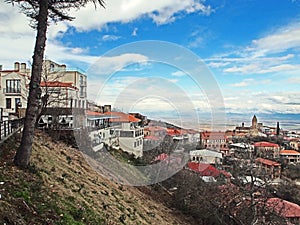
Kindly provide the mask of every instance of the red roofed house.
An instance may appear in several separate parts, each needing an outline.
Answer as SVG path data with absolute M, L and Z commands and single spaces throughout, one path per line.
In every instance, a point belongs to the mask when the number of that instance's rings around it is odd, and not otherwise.
M 258 167 L 258 171 L 260 174 L 258 175 L 267 175 L 269 178 L 274 179 L 280 177 L 281 173 L 281 164 L 274 161 L 273 161 L 266 159 L 261 158 L 257 158 L 256 157 L 255 162 Z
M 278 215 L 283 218 L 285 218 L 289 225 L 290 224 L 300 224 L 300 206 L 296 204 L 282 199 L 276 198 L 269 198 L 267 201 L 267 205 L 270 210 L 271 211 L 275 212 Z
M 221 170 L 219 170 L 213 166 L 209 164 L 205 163 L 190 162 L 188 162 L 187 168 L 197 173 L 199 173 L 200 176 L 206 176 L 217 177 L 221 175 L 221 174 L 225 176 L 226 178 L 230 178 L 231 176 L 230 174 L 225 171 Z
M 280 158 L 286 160 L 287 163 L 293 162 L 295 163 L 299 163 L 300 161 L 300 152 L 293 150 L 281 150 L 280 153 Z
M 255 143 L 254 144 L 254 154 L 259 157 L 277 158 L 279 158 L 280 146 L 277 144 L 269 142 L 257 142 Z
M 227 142 L 227 138 L 225 132 L 214 132 L 206 131 L 200 133 L 200 145 L 202 148 L 216 150 L 220 151 L 224 155 L 229 155 L 229 150 Z
M 132 115 L 121 112 L 117 112 L 111 111 L 113 112 L 108 112 L 104 113 L 105 115 L 113 117 L 114 118 L 109 119 L 111 126 L 119 140 L 119 144 L 122 150 L 129 153 L 133 154 L 136 158 L 141 157 L 142 157 L 143 153 L 143 146 L 144 128 L 138 125 L 140 121 L 141 120 L 137 118 Z

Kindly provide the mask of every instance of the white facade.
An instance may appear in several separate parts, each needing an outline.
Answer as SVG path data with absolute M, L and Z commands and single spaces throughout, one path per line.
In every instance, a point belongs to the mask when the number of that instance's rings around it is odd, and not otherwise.
M 19 109 L 26 108 L 27 104 L 28 89 L 29 81 L 29 76 L 30 72 L 26 67 L 25 63 L 20 64 L 15 62 L 13 70 L 0 70 L 0 107 L 3 119 L 8 119 L 9 115 L 13 115 L 18 116 L 20 112 Z
M 223 157 L 221 152 L 217 152 L 212 150 L 204 149 L 200 150 L 198 150 L 190 151 L 190 160 L 193 162 L 203 163 L 214 164 L 220 164 L 222 163 L 222 159 Z

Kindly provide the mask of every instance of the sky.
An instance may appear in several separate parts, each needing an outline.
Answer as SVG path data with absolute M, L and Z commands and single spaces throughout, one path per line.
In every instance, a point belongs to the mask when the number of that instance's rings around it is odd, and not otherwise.
M 69 68 L 79 68 L 85 71 L 88 77 L 88 95 L 89 99 L 100 104 L 112 104 L 114 108 L 125 111 L 138 111 L 154 117 L 165 118 L 175 118 L 182 121 L 183 117 L 198 120 L 202 114 L 212 115 L 234 113 L 250 114 L 269 113 L 288 113 L 296 115 L 300 113 L 300 0 L 261 1 L 255 0 L 170 0 L 158 1 L 136 0 L 106 0 L 105 9 L 90 5 L 79 10 L 71 10 L 69 14 L 76 18 L 70 22 L 50 23 L 47 35 L 46 58 L 65 65 Z M 14 61 L 31 62 L 35 36 L 35 31 L 29 27 L 29 20 L 18 11 L 18 7 L 0 1 L 0 63 L 4 69 L 12 69 Z

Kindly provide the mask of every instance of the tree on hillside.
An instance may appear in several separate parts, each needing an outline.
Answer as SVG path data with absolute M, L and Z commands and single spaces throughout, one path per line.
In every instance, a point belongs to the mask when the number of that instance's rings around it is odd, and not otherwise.
M 31 26 L 37 30 L 32 66 L 31 79 L 29 87 L 29 93 L 24 125 L 21 143 L 14 159 L 15 164 L 20 167 L 26 167 L 29 165 L 34 133 L 35 124 L 39 108 L 41 95 L 41 90 L 40 86 L 45 47 L 46 45 L 46 41 L 48 22 L 52 21 L 56 22 L 66 20 L 71 20 L 75 18 L 69 16 L 68 11 L 73 8 L 79 9 L 85 6 L 88 2 L 92 2 L 95 6 L 99 5 L 104 8 L 104 0 L 6 0 L 7 3 L 11 3 L 13 5 L 17 5 L 25 15 L 31 19 Z

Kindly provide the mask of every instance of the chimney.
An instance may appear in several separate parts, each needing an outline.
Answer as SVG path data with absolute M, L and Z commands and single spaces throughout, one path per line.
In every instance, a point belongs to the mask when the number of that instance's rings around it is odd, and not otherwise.
M 26 63 L 21 63 L 21 71 L 24 72 L 26 71 Z
M 20 63 L 19 62 L 15 62 L 14 65 L 14 70 L 19 71 L 20 67 Z
M 242 122 L 242 127 L 244 127 L 244 122 Z
M 2 71 L 2 65 L 0 65 L 0 71 Z

